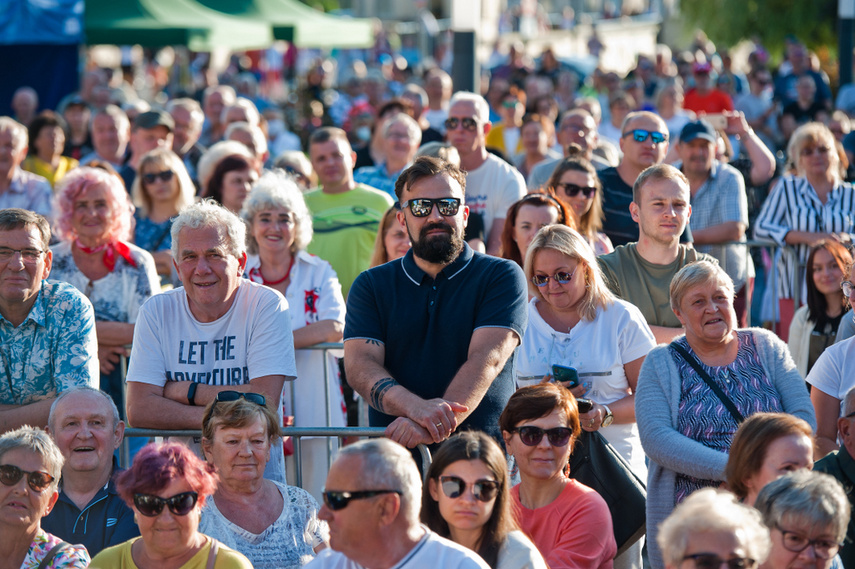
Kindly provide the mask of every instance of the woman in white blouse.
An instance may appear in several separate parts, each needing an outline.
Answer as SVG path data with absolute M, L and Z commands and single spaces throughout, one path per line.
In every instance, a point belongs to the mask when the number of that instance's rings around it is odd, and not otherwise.
M 298 381 L 285 386 L 283 393 L 284 416 L 293 416 L 295 426 L 345 426 L 339 370 L 336 358 L 341 352 L 305 349 L 320 343 L 341 341 L 344 327 L 345 305 L 338 277 L 329 263 L 304 251 L 312 237 L 311 217 L 299 188 L 291 178 L 280 171 L 267 172 L 254 186 L 244 204 L 241 214 L 248 227 L 248 257 L 244 277 L 282 292 L 288 302 L 296 353 Z M 302 447 L 303 487 L 319 498 L 329 466 L 327 439 L 304 439 Z M 325 371 L 326 366 L 328 383 L 324 385 Z M 292 392 L 298 404 L 292 404 Z

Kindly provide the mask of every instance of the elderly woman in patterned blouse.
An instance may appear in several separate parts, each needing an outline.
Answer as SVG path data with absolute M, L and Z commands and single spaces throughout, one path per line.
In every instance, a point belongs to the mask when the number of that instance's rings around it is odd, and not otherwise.
M 674 276 L 670 286 L 671 307 L 685 329 L 685 335 L 650 352 L 641 368 L 636 397 L 636 417 L 643 449 L 649 458 L 647 518 L 649 553 L 652 567 L 660 569 L 663 565 L 655 534 L 660 523 L 686 496 L 701 488 L 719 486 L 725 479 L 725 470 L 731 441 L 742 419 L 758 412 L 785 412 L 804 419 L 815 429 L 816 423 L 809 396 L 785 344 L 770 332 L 759 329 L 734 330 L 733 282 L 718 265 L 707 261 L 700 261 L 686 266 Z
M 59 185 L 57 197 L 58 232 L 63 241 L 52 248 L 53 260 L 50 279 L 70 283 L 87 296 L 94 306 L 101 373 L 101 388 L 113 397 L 119 409 L 124 409 L 122 379 L 118 365 L 120 357 L 128 355 L 126 347 L 132 342 L 134 326 L 139 308 L 145 300 L 161 289 L 153 260 L 149 253 L 127 242 L 131 235 L 133 207 L 120 179 L 100 169 L 83 167 L 70 172 Z

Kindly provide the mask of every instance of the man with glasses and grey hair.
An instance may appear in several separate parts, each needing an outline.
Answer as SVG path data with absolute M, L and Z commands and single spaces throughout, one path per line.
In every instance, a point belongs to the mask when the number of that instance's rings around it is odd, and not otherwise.
M 51 269 L 52 255 L 49 249 L 50 229 L 47 218 L 28 210 L 12 208 L 0 210 L 0 363 L 3 378 L 0 382 L 0 434 L 25 425 L 46 426 L 51 403 L 59 393 L 78 386 L 97 387 L 100 378 L 93 307 L 87 298 L 74 287 L 66 283 L 46 281 Z
M 330 530 L 330 549 L 325 549 L 308 565 L 307 569 L 385 569 L 398 566 L 414 569 L 442 567 L 448 569 L 487 569 L 486 563 L 472 550 L 437 535 L 418 522 L 422 489 L 420 473 L 406 449 L 387 439 L 371 439 L 342 448 L 330 469 L 323 495 L 324 503 L 319 512 L 319 518 L 327 522 Z
M 133 512 L 117 493 L 112 478 L 120 470 L 113 453 L 122 444 L 125 426 L 112 399 L 108 394 L 90 387 L 80 387 L 63 392 L 52 403 L 48 423 L 48 429 L 64 458 L 58 499 L 51 513 L 42 519 L 42 529 L 69 542 L 83 544 L 92 557 L 107 547 L 119 544 L 139 535 Z
M 173 261 L 184 286 L 152 297 L 141 306 L 136 324 L 127 378 L 127 416 L 131 426 L 158 429 L 199 429 L 205 408 L 222 391 L 254 392 L 264 395 L 269 405 L 281 415 L 281 394 L 285 380 L 295 380 L 296 370 L 293 340 L 287 301 L 278 291 L 242 278 L 246 262 L 246 227 L 238 217 L 212 200 L 205 200 L 182 210 L 171 228 Z M 278 437 L 264 476 L 285 483 L 282 443 Z M 192 447 L 199 453 L 199 444 Z

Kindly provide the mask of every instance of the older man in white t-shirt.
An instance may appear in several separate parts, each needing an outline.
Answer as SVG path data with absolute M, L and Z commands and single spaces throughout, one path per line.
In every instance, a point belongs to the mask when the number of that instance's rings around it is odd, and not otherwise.
M 141 307 L 134 334 L 133 348 L 127 375 L 127 415 L 131 426 L 160 429 L 201 429 L 203 410 L 224 391 L 255 392 L 266 396 L 268 406 L 281 413 L 281 393 L 285 381 L 295 379 L 296 370 L 292 335 L 287 301 L 279 292 L 241 278 L 246 263 L 245 226 L 237 216 L 209 199 L 184 210 L 173 223 L 172 236 L 174 263 L 184 286 L 151 298 Z M 284 482 L 284 460 L 280 440 L 265 473 L 265 477 Z

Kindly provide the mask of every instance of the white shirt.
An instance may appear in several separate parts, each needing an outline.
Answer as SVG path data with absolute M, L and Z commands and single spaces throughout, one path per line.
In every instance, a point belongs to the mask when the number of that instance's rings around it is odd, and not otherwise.
M 551 365 L 557 364 L 576 368 L 582 385 L 586 388 L 585 397 L 598 403 L 607 405 L 628 396 L 630 389 L 623 365 L 645 356 L 656 344 L 654 337 L 641 312 L 632 304 L 618 299 L 606 309 L 598 308 L 594 321 L 582 320 L 567 333 L 556 331 L 544 320 L 537 309 L 538 299 L 534 297 L 529 303 L 527 329 L 515 357 L 515 370 L 517 387 L 540 383 L 545 375 L 551 374 Z M 646 480 L 646 468 L 636 422 L 603 427 L 599 431 L 630 464 L 638 476 Z
M 471 212 L 480 213 L 484 220 L 485 242 L 489 239 L 489 234 L 495 219 L 506 219 L 508 208 L 526 195 L 525 180 L 519 171 L 511 165 L 492 154 L 488 153 L 486 161 L 479 167 L 467 173 L 466 178 L 465 201 Z
M 855 387 L 855 379 L 852 375 L 852 371 L 855 367 L 855 336 L 828 347 L 819 357 L 805 379 L 807 383 L 824 393 L 840 400 L 840 412 L 842 416 L 844 410 L 843 401 L 845 396 L 851 388 Z

